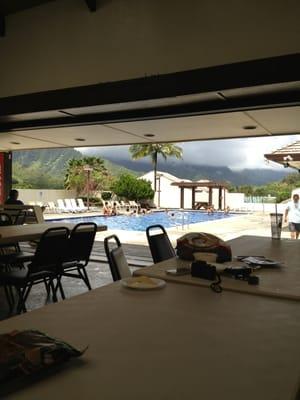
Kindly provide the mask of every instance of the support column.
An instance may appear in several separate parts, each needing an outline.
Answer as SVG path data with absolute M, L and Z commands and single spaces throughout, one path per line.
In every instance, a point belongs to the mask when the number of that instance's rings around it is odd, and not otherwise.
M 195 207 L 195 189 L 193 186 L 192 191 L 192 208 L 194 211 Z
M 224 206 L 224 211 L 226 208 L 226 190 L 227 189 L 223 188 L 223 198 L 224 202 L 223 200 Z
M 180 189 L 180 208 L 184 209 L 184 189 L 182 186 Z
M 222 189 L 223 188 L 219 187 L 219 196 L 218 207 L 221 211 L 222 207 Z
M 8 196 L 10 189 L 11 191 L 12 185 L 12 154 L 11 152 L 3 153 L 5 152 L 0 152 L 0 204 L 3 204 Z
M 213 197 L 212 194 L 213 194 L 212 189 L 213 188 L 209 187 L 209 197 L 208 202 L 210 207 L 212 204 Z

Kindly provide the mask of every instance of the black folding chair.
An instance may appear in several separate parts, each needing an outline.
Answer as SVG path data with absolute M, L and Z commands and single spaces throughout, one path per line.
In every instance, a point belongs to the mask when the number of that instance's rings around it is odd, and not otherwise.
M 97 224 L 90 222 L 77 224 L 73 229 L 68 240 L 67 246 L 64 252 L 63 261 L 61 268 L 61 275 L 65 277 L 69 277 L 81 279 L 85 283 L 89 290 L 91 290 L 91 285 L 86 271 L 86 267 L 90 261 L 90 257 L 92 250 L 97 230 Z M 73 273 L 74 270 L 77 273 Z
M 113 280 L 113 281 L 117 281 L 127 277 L 131 277 L 131 272 L 128 265 L 126 258 L 124 254 L 122 246 L 119 239 L 116 235 L 112 235 L 104 238 L 104 246 L 106 254 L 109 264 Z M 110 245 L 110 241 L 114 241 L 114 246 L 111 250 Z
M 46 290 L 48 299 L 52 290 L 53 301 L 57 301 L 56 290 L 53 282 L 57 279 L 58 283 L 58 287 L 62 290 L 60 279 L 60 269 L 59 267 L 62 262 L 62 256 L 63 252 L 66 247 L 69 234 L 69 230 L 64 227 L 55 227 L 45 231 L 38 244 L 33 258 L 31 263 L 22 269 L 13 269 L 0 272 L 0 282 L 6 286 L 15 287 L 19 296 L 17 307 L 18 314 L 22 311 L 26 312 L 26 308 L 25 304 L 29 294 L 33 286 L 40 283 L 44 283 Z
M 175 251 L 170 241 L 167 233 L 165 229 L 162 225 L 154 225 L 147 227 L 146 232 L 148 242 L 154 263 L 156 263 L 175 257 L 176 255 Z M 151 233 L 156 230 L 156 233 Z M 159 231 L 157 234 L 157 229 Z

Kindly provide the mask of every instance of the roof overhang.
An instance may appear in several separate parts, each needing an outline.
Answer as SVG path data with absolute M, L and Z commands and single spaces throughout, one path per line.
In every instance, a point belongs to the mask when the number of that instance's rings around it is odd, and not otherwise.
M 206 188 L 210 188 L 215 189 L 213 188 L 220 189 L 227 188 L 228 186 L 225 182 L 221 182 L 205 181 L 207 182 L 199 181 L 194 181 L 190 182 L 186 181 L 182 181 L 178 182 L 174 182 L 170 185 L 175 186 L 176 186 L 180 188 L 189 189 Z
M 265 154 L 265 158 L 270 161 L 275 162 L 282 165 L 283 167 L 288 168 L 293 168 L 299 171 L 300 173 L 300 141 L 298 141 L 273 152 L 269 154 Z
M 0 151 L 48 148 L 100 146 L 155 142 L 170 142 L 300 134 L 300 55 L 296 54 L 181 72 L 122 81 L 29 94 L 5 98 L 0 98 Z

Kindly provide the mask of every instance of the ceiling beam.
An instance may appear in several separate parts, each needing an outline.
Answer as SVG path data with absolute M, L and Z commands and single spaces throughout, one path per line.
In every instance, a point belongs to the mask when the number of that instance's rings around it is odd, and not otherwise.
M 96 12 L 97 8 L 97 0 L 85 0 L 85 2 L 91 12 Z
M 0 15 L 0 37 L 5 37 L 6 31 L 5 21 L 5 17 L 4 15 Z

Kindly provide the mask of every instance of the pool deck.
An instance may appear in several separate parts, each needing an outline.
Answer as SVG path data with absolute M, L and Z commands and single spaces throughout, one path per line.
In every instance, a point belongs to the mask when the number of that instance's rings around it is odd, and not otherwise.
M 268 213 L 255 212 L 250 214 L 237 214 L 230 218 L 215 220 L 193 224 L 182 227 L 176 227 L 168 228 L 167 231 L 172 242 L 175 245 L 177 238 L 188 232 L 198 232 L 200 231 L 214 234 L 225 240 L 229 240 L 243 235 L 270 236 L 270 218 Z M 146 245 L 147 241 L 145 233 L 140 231 L 134 231 L 110 229 L 104 232 L 97 233 L 96 240 L 103 241 L 105 237 L 111 234 L 115 234 L 118 235 L 122 243 Z M 100 216 L 102 212 L 88 212 L 90 213 L 70 214 L 65 213 L 61 214 L 46 214 L 44 219 L 57 219 Z M 282 233 L 282 238 L 289 238 L 289 233 L 285 226 Z

